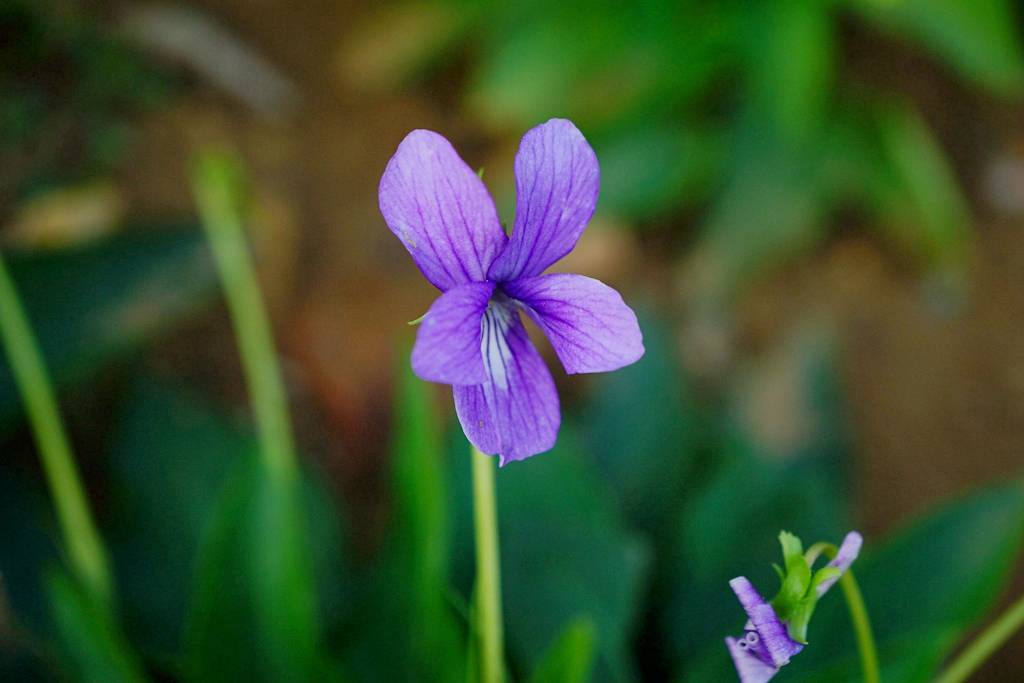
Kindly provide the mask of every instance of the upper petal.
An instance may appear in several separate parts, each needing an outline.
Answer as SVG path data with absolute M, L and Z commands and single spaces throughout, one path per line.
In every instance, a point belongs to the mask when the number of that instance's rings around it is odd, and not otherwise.
M 480 178 L 465 163 L 444 137 L 432 131 L 414 130 L 406 136 L 387 165 L 379 186 L 379 206 L 387 225 L 406 247 L 427 279 L 444 292 L 456 285 L 485 280 L 488 269 L 508 240 L 499 222 L 493 201 Z
M 530 315 L 545 332 L 568 373 L 599 372 L 614 370 L 630 364 L 642 357 L 645 349 L 635 313 L 624 303 L 618 292 L 596 279 L 572 274 L 549 274 L 505 283 L 502 288 L 507 294 L 525 304 Z
M 788 629 L 778 617 L 774 609 L 763 598 L 745 577 L 738 577 L 730 580 L 730 585 L 747 614 L 753 630 L 757 632 L 759 639 L 757 645 L 758 649 L 763 648 L 767 661 L 777 668 L 788 663 L 791 656 L 801 651 L 803 646 L 789 636 Z
M 816 586 L 816 593 L 819 598 L 833 585 L 837 582 L 857 557 L 863 544 L 863 539 L 860 533 L 852 531 L 847 534 L 837 552 L 836 557 L 825 566 L 840 569 L 841 574 L 829 578 L 822 581 Z
M 489 282 L 474 282 L 453 287 L 436 299 L 421 322 L 411 357 L 411 362 L 414 372 L 423 380 L 452 384 L 479 384 L 487 379 L 481 352 L 481 320 L 495 286 Z
M 457 414 L 468 439 L 484 453 L 500 455 L 502 464 L 515 460 L 520 460 L 552 448 L 556 440 L 560 422 L 559 400 L 552 377 L 543 360 L 531 342 L 515 309 L 503 304 L 492 304 L 484 314 L 481 349 L 488 380 L 477 386 L 453 386 Z
M 512 236 L 507 246 L 491 267 L 489 273 L 491 279 L 502 281 L 537 275 L 572 250 L 594 212 L 599 192 L 599 168 L 596 156 L 584 137 L 570 121 L 563 119 L 552 119 L 523 135 L 515 161 L 516 191 L 516 214 Z

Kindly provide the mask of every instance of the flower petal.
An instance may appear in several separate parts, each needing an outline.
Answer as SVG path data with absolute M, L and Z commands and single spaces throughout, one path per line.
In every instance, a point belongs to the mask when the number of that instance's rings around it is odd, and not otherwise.
M 457 414 L 468 439 L 484 453 L 500 455 L 502 465 L 510 461 L 524 459 L 553 447 L 560 424 L 559 400 L 550 372 L 529 338 L 516 310 L 509 305 L 491 303 L 484 315 L 481 348 L 488 379 L 478 386 L 453 386 Z
M 635 362 L 644 354 L 642 336 L 635 313 L 625 304 L 617 291 L 595 279 L 573 274 L 550 274 L 541 276 L 516 280 L 503 285 L 502 289 L 510 296 L 525 304 L 530 315 L 545 332 L 568 373 L 601 372 L 614 370 Z
M 741 683 L 766 683 L 773 678 L 779 669 L 764 662 L 752 651 L 742 645 L 742 641 L 728 636 L 725 641 L 739 676 Z
M 803 645 L 790 638 L 787 628 L 778 617 L 774 609 L 763 598 L 745 577 L 738 577 L 730 580 L 730 585 L 747 614 L 752 628 L 759 635 L 759 646 L 763 645 L 771 663 L 777 668 L 788 663 L 791 656 L 797 654 L 803 649 Z
M 379 190 L 379 206 L 387 225 L 405 246 L 426 278 L 443 292 L 459 284 L 486 280 L 486 273 L 497 255 L 504 249 L 507 239 L 500 225 L 494 204 L 482 181 L 465 163 L 444 137 L 432 131 L 414 130 L 406 136 L 389 162 L 381 179 Z
M 572 250 L 594 212 L 599 192 L 599 168 L 596 156 L 584 137 L 570 121 L 563 119 L 552 119 L 523 135 L 515 161 L 516 191 L 516 216 L 511 241 L 490 268 L 489 277 L 498 282 L 538 275 Z
M 855 531 L 851 531 L 845 537 L 834 559 L 825 566 L 840 569 L 840 575 L 831 577 L 820 582 L 816 587 L 816 591 L 819 598 L 823 595 L 837 582 L 858 556 L 863 543 L 862 535 Z
M 475 282 L 453 287 L 436 299 L 421 322 L 411 357 L 413 371 L 424 380 L 456 385 L 480 384 L 487 379 L 481 352 L 482 317 L 495 287 L 491 282 Z

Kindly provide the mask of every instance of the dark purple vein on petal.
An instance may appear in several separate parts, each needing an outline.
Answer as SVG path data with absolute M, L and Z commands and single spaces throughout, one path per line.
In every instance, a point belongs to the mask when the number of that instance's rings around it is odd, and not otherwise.
M 437 206 L 439 222 L 441 222 L 443 231 L 453 258 L 458 265 L 464 276 L 466 282 L 474 281 L 464 266 L 456 248 L 456 244 L 453 240 L 451 229 L 448 223 L 445 219 L 445 213 L 441 207 L 440 196 L 437 177 L 445 178 L 443 173 L 434 173 L 433 194 L 434 200 Z

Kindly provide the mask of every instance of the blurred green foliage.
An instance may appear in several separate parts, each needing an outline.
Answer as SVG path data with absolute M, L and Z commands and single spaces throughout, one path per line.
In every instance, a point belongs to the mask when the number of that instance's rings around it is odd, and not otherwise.
M 355 680 L 370 680 L 377 677 L 389 680 L 465 681 L 467 643 L 468 613 L 465 598 L 455 596 L 451 582 L 451 522 L 448 506 L 449 492 L 445 475 L 449 467 L 429 386 L 416 378 L 402 355 L 394 403 L 394 432 L 392 452 L 392 484 L 395 496 L 393 525 L 380 557 L 375 560 L 358 588 L 355 627 L 349 634 L 345 660 Z
M 369 557 L 354 557 L 349 512 L 313 467 L 304 471 L 298 500 L 283 499 L 257 462 L 253 426 L 192 387 L 135 366 L 140 351 L 212 302 L 216 283 L 206 246 L 192 225 L 162 231 L 151 226 L 77 248 L 11 255 L 11 269 L 57 387 L 89 392 L 99 372 L 119 362 L 116 406 L 88 472 L 116 570 L 120 610 L 115 624 L 66 574 L 47 497 L 21 455 L 19 399 L 5 363 L 0 363 L 0 428 L 12 453 L 0 465 L 0 615 L 0 680 L 304 680 L 460 681 L 471 671 L 472 546 L 468 448 L 456 425 L 439 417 L 432 389 L 412 376 L 404 353 L 397 362 L 388 489 L 391 515 Z M 850 22 L 932 55 L 938 64 L 999 97 L 1019 96 L 1024 80 L 1020 42 L 1010 3 L 999 0 L 796 0 L 745 2 L 542 3 L 532 0 L 481 12 L 477 3 L 437 2 L 403 5 L 435 26 L 396 68 L 417 79 L 471 41 L 474 57 L 464 101 L 483 125 L 515 132 L 555 114 L 575 119 L 594 143 L 603 167 L 602 208 L 645 226 L 688 211 L 701 217 L 695 245 L 719 264 L 710 295 L 728 300 L 754 273 L 821 240 L 837 210 L 853 207 L 927 268 L 959 269 L 971 247 L 970 210 L 941 145 L 912 100 L 866 87 L 841 67 L 842 27 Z M 532 683 L 651 680 L 720 681 L 733 676 L 722 638 L 739 631 L 745 619 L 726 582 L 740 573 L 770 593 L 778 530 L 789 528 L 807 541 L 837 541 L 853 524 L 850 445 L 833 341 L 823 331 L 799 331 L 728 380 L 723 396 L 708 400 L 678 366 L 670 324 L 653 312 L 641 316 L 648 354 L 630 369 L 590 380 L 583 400 L 569 401 L 557 449 L 497 473 L 510 677 Z M 108 170 L 124 140 L 126 114 L 161 98 L 169 82 L 73 11 L 19 0 L 0 6 L 0 88 L 0 152 L 18 162 L 0 170 L 0 192 L 22 195 L 41 185 Z M 869 537 L 857 570 L 878 637 L 886 682 L 925 682 L 1001 596 L 1024 539 L 1024 483 L 985 489 L 937 508 L 889 538 Z M 838 592 L 822 602 L 809 629 L 811 645 L 785 671 L 795 681 L 857 680 L 854 640 Z M 785 428 L 775 433 L 761 420 L 767 403 Z M 782 380 L 790 390 L 783 402 L 764 388 Z
M 66 577 L 50 544 L 52 521 L 37 485 L 7 471 L 0 478 L 0 572 L 27 649 L 22 656 L 0 660 L 5 672 L 74 671 L 72 678 L 133 681 L 138 661 L 159 677 L 202 681 L 241 677 L 280 681 L 283 670 L 306 680 L 460 680 L 466 669 L 472 566 L 467 444 L 455 429 L 446 445 L 428 386 L 411 376 L 404 357 L 396 396 L 393 485 L 395 514 L 381 552 L 370 564 L 351 564 L 342 513 L 315 473 L 306 474 L 300 519 L 287 529 L 266 525 L 268 499 L 250 428 L 186 390 L 145 375 L 128 385 L 110 442 L 103 530 L 116 563 L 122 625 L 103 624 Z M 741 374 L 722 405 L 697 407 L 654 318 L 641 322 L 650 333 L 647 355 L 632 370 L 595 381 L 591 398 L 568 415 L 556 450 L 499 472 L 498 484 L 509 665 L 515 680 L 625 681 L 669 675 L 681 680 L 721 680 L 731 674 L 721 638 L 742 626 L 742 615 L 728 589 L 727 579 L 742 573 L 766 589 L 776 580 L 768 570 L 779 528 L 790 528 L 807 538 L 836 540 L 850 525 L 843 409 L 828 335 L 802 332 Z M 871 538 L 858 570 L 878 636 L 888 681 L 925 681 L 1000 594 L 1024 535 L 1024 487 L 1019 482 L 979 494 L 938 510 L 891 540 Z M 790 666 L 802 681 L 856 680 L 852 639 L 838 594 L 820 605 L 807 651 Z M 277 570 L 300 583 L 283 583 L 298 601 L 314 600 L 324 628 L 311 633 L 284 604 L 277 630 L 252 628 Z M 766 432 L 758 417 L 765 387 L 781 377 L 795 389 L 787 406 L 800 428 L 790 435 Z M 82 317 L 148 296 L 146 288 L 126 288 L 83 302 Z M 23 275 L 18 281 L 26 301 L 37 300 L 41 283 Z M 143 267 L 152 257 L 146 250 L 119 254 Z M 264 563 L 267 547 L 288 560 L 277 569 Z M 121 249 L 116 238 L 95 249 Z
M 0 4 L 0 151 L 6 162 L 0 173 L 0 196 L 6 201 L 41 187 L 109 172 L 121 156 L 130 137 L 128 116 L 165 101 L 171 90 L 170 78 L 144 61 L 73 3 L 25 0 L 7 0 Z
M 419 67 L 469 44 L 474 55 L 464 95 L 465 104 L 483 124 L 502 132 L 515 133 L 556 115 L 574 119 L 594 145 L 602 166 L 602 209 L 645 224 L 681 210 L 697 214 L 698 249 L 716 264 L 714 281 L 703 283 L 706 295 L 724 303 L 758 273 L 819 243 L 839 211 L 860 210 L 867 224 L 887 226 L 895 244 L 927 270 L 960 270 L 971 251 L 971 215 L 947 157 L 908 95 L 868 86 L 873 74 L 858 73 L 842 59 L 847 25 L 874 37 L 879 52 L 886 38 L 930 55 L 938 68 L 949 68 L 971 84 L 998 97 L 1018 98 L 1024 91 L 1024 58 L 1016 15 L 1011 0 L 789 0 L 592 3 L 576 0 L 554 4 L 537 0 L 501 5 L 486 13 L 460 0 L 404 2 L 407 14 L 424 20 L 445 36 L 457 32 L 463 40 L 421 41 L 423 49 L 403 48 L 419 58 L 391 66 L 393 80 L 421 78 L 431 72 Z M 385 35 L 389 25 L 373 27 Z
M 593 662 L 595 632 L 592 622 L 586 619 L 580 619 L 569 624 L 555 641 L 529 680 L 529 683 L 584 683 L 588 681 Z
M 0 172 L 0 198 L 5 201 L 57 183 L 83 179 L 110 171 L 120 157 L 130 136 L 129 114 L 152 107 L 165 100 L 173 85 L 168 76 L 148 64 L 73 3 L 26 0 L 7 0 L 0 4 L 0 154 L 5 162 Z
M 205 243 L 195 225 L 170 224 L 161 226 L 126 226 L 125 234 L 104 241 L 53 251 L 48 250 L 13 253 L 9 257 L 12 276 L 18 282 L 24 307 L 35 332 L 54 384 L 60 389 L 87 380 L 103 365 L 132 353 L 159 334 L 204 309 L 215 289 L 215 276 Z M 20 413 L 20 400 L 5 358 L 0 361 L 0 432 L 7 432 Z
M 95 602 L 92 596 L 61 570 L 53 569 L 47 581 L 59 646 L 62 673 L 66 678 L 94 683 L 142 683 L 145 679 L 139 661 L 129 647 L 118 625 L 112 622 L 108 610 Z

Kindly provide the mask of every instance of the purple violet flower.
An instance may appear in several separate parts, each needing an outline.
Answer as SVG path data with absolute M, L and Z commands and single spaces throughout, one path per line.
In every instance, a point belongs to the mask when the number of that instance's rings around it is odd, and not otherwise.
M 797 538 L 784 532 L 780 537 L 786 557 L 786 569 L 777 568 L 783 581 L 783 587 L 778 596 L 770 602 L 766 601 L 746 577 L 738 577 L 731 580 L 730 585 L 748 616 L 743 635 L 739 638 L 727 637 L 725 642 L 742 683 L 766 683 L 805 646 L 806 627 L 817 601 L 834 585 L 857 557 L 863 542 L 861 535 L 855 531 L 847 534 L 834 559 L 812 575 L 810 571 L 817 554 L 813 549 L 805 555 Z M 796 591 L 789 590 L 794 584 L 798 585 Z M 786 619 L 780 618 L 780 613 L 790 616 Z
M 803 649 L 804 645 L 791 638 L 785 624 L 780 620 L 772 606 L 765 600 L 745 577 L 738 577 L 730 580 L 730 585 L 748 616 L 748 621 L 744 628 L 744 635 L 738 639 L 728 636 L 725 641 L 733 660 L 742 683 L 764 683 L 770 680 L 792 657 Z
M 452 385 L 456 410 L 466 436 L 482 452 L 499 455 L 502 464 L 549 450 L 555 443 L 561 419 L 558 397 L 551 374 L 527 334 L 518 312 L 523 309 L 546 334 L 568 374 L 611 371 L 635 362 L 645 353 L 636 316 L 615 290 L 592 278 L 570 274 L 541 274 L 572 250 L 594 212 L 599 190 L 599 166 L 594 152 L 578 129 L 568 120 L 553 119 L 525 133 L 515 159 L 517 207 L 511 239 L 503 231 L 494 204 L 481 179 L 467 166 L 444 136 L 422 129 L 407 134 L 385 169 L 379 188 L 379 207 L 388 226 L 408 250 L 424 276 L 442 292 L 421 321 L 411 359 L 414 372 L 423 379 Z

